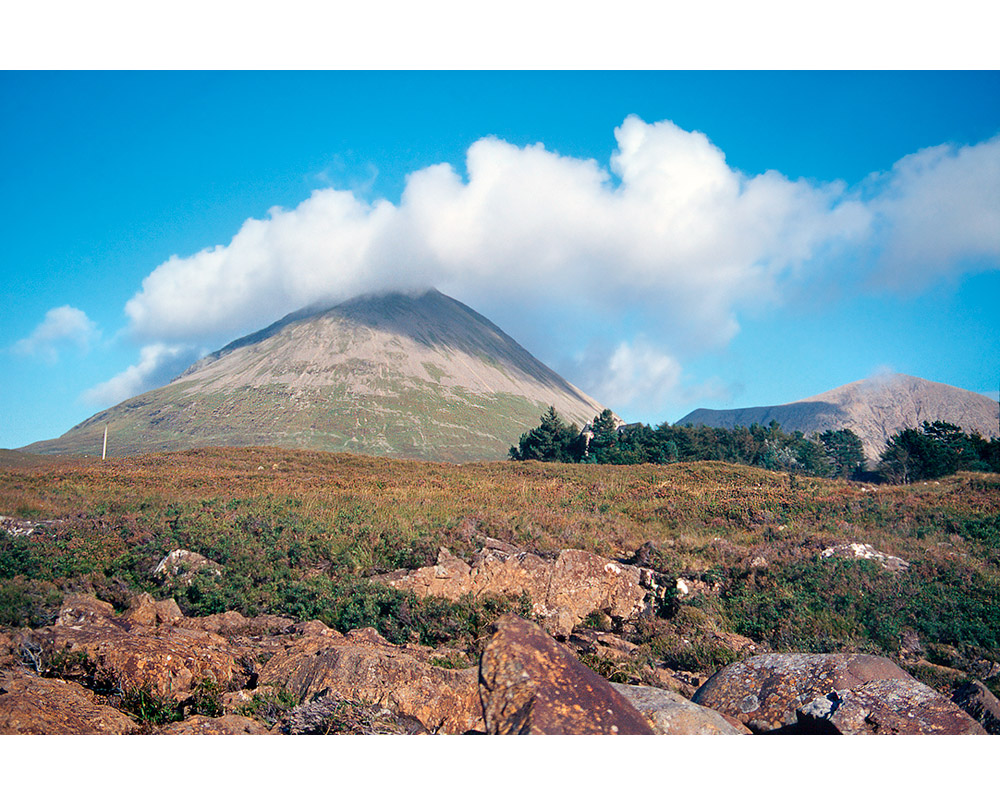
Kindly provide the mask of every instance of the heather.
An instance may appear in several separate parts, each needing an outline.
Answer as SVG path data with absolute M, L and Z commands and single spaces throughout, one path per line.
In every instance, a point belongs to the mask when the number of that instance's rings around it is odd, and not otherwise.
M 417 597 L 378 584 L 379 574 L 432 564 L 440 546 L 468 561 L 491 537 L 547 557 L 569 547 L 643 565 L 671 580 L 685 578 L 696 588 L 694 595 L 671 600 L 637 624 L 608 624 L 596 612 L 588 625 L 617 631 L 644 649 L 632 666 L 597 669 L 616 679 L 639 679 L 654 664 L 705 675 L 731 661 L 744 651 L 726 635 L 738 635 L 777 651 L 866 651 L 894 657 L 924 681 L 946 689 L 1000 661 L 1000 478 L 992 473 L 962 472 L 922 483 L 879 486 L 710 461 L 623 465 L 512 462 L 454 465 L 264 448 L 220 448 L 126 458 L 10 466 L 0 469 L 0 513 L 10 518 L 0 529 L 0 621 L 9 629 L 52 622 L 65 591 L 88 591 L 124 609 L 137 591 L 175 599 L 187 616 L 232 610 L 320 620 L 340 630 L 373 625 L 390 641 L 457 647 L 473 661 L 491 622 L 502 612 L 530 613 L 530 603 L 516 598 L 449 601 Z M 176 548 L 197 552 L 218 565 L 220 572 L 201 571 L 184 586 L 153 573 L 161 558 Z M 873 561 L 822 557 L 824 547 L 861 542 L 909 561 L 909 570 L 893 573 Z

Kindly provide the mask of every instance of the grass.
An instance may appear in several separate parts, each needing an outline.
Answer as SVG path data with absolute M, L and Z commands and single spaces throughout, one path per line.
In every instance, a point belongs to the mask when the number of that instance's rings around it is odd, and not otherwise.
M 248 615 L 266 612 L 324 621 L 338 630 L 373 625 L 390 640 L 475 648 L 499 612 L 526 612 L 529 601 L 423 601 L 369 581 L 381 572 L 431 564 L 441 545 L 468 561 L 489 536 L 550 556 L 563 548 L 580 548 L 623 560 L 647 543 L 646 563 L 670 576 L 718 581 L 721 592 L 663 610 L 655 621 L 627 636 L 647 645 L 650 657 L 682 670 L 708 671 L 732 659 L 733 654 L 711 634 L 733 631 L 780 651 L 870 651 L 894 656 L 906 628 L 964 673 L 982 662 L 1000 662 L 1000 501 L 998 476 L 964 473 L 935 482 L 893 488 L 801 477 L 715 462 L 667 465 L 607 466 L 501 462 L 455 465 L 267 448 L 211 448 L 102 461 L 70 461 L 0 466 L 0 514 L 50 521 L 30 533 L 0 530 L 0 622 L 10 627 L 39 625 L 53 618 L 60 590 L 90 588 L 122 607 L 130 590 L 175 596 L 187 615 L 236 609 Z M 174 547 L 199 552 L 223 567 L 221 575 L 203 572 L 188 586 L 164 584 L 151 575 L 156 563 Z M 860 541 L 912 562 L 909 572 L 894 575 L 871 562 L 820 559 L 823 546 Z

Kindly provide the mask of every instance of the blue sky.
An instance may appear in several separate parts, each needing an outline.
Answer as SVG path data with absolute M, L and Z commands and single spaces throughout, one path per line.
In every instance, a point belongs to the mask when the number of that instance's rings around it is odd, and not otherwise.
M 697 406 L 721 408 L 788 402 L 888 369 L 983 392 L 997 391 L 1000 369 L 1000 73 L 939 72 L 279 72 L 0 72 L 2 330 L 0 334 L 0 448 L 52 437 L 120 399 L 166 381 L 196 357 L 322 296 L 333 301 L 367 290 L 433 285 L 484 313 L 540 358 L 630 421 L 673 422 Z

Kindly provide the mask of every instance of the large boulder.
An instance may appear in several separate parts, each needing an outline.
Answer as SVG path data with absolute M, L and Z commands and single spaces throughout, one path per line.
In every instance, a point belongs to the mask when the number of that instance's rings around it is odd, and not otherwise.
M 430 733 L 462 733 L 473 730 L 481 730 L 483 725 L 476 670 L 442 668 L 430 664 L 431 650 L 417 646 L 396 646 L 381 638 L 373 628 L 354 630 L 345 637 L 330 629 L 324 634 L 304 635 L 268 660 L 260 672 L 260 684 L 287 688 L 304 704 L 330 695 L 351 701 L 361 701 L 382 706 L 398 716 L 416 719 Z
M 651 571 L 613 561 L 585 551 L 572 549 L 562 550 L 553 561 L 527 552 L 513 553 L 506 547 L 486 547 L 477 553 L 471 566 L 441 547 L 435 565 L 411 571 L 398 571 L 374 579 L 397 589 L 411 591 L 420 596 L 438 596 L 454 601 L 466 594 L 481 595 L 527 596 L 546 630 L 557 636 L 566 636 L 593 611 L 601 611 L 612 618 L 627 620 L 636 617 L 650 606 L 658 594 L 666 593 Z
M 726 667 L 715 674 L 694 694 L 692 701 L 737 719 L 755 732 L 788 731 L 843 733 L 953 734 L 982 731 L 981 727 L 958 708 L 885 658 L 856 654 L 768 654 L 753 657 Z
M 494 625 L 495 633 L 484 650 L 480 665 L 480 693 L 487 732 L 494 734 L 654 734 L 651 725 L 611 684 L 585 666 L 567 649 L 559 644 L 535 624 L 513 616 L 504 616 Z
M 708 708 L 694 703 L 675 692 L 656 687 L 611 683 L 612 687 L 628 700 L 632 705 L 650 721 L 656 734 L 673 735 L 726 735 L 751 734 L 750 730 L 739 722 Z
M 95 695 L 75 682 L 43 678 L 22 673 L 6 673 L 0 677 L 0 733 L 10 735 L 129 734 L 139 732 L 139 726 L 129 717 L 115 708 L 100 703 Z
M 983 727 L 957 706 L 924 684 L 912 678 L 873 680 L 853 689 L 832 692 L 816 699 L 798 711 L 798 722 L 806 731 L 827 732 L 849 735 L 882 734 L 907 735 L 932 735 L 985 734 Z

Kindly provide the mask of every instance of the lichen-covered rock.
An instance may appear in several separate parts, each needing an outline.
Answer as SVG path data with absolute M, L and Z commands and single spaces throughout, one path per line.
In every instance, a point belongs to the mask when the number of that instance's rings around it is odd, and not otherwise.
M 376 578 L 380 582 L 397 589 L 411 591 L 420 596 L 438 596 L 454 601 L 467 594 L 518 596 L 524 594 L 529 598 L 547 631 L 558 636 L 568 635 L 591 612 L 598 610 L 613 618 L 625 620 L 633 618 L 648 608 L 657 588 L 655 574 L 648 570 L 610 560 L 582 550 L 562 550 L 554 561 L 529 553 L 508 553 L 495 547 L 488 547 L 479 552 L 471 566 L 441 548 L 435 565 L 411 571 L 399 571 Z
M 43 678 L 22 673 L 5 673 L 0 678 L 0 734 L 13 735 L 128 734 L 138 732 L 139 727 L 133 720 L 119 710 L 100 703 L 92 693 L 75 682 Z
M 694 702 L 735 718 L 756 732 L 788 730 L 840 732 L 863 732 L 866 723 L 868 732 L 914 733 L 969 733 L 969 719 L 956 707 L 885 658 L 855 654 L 769 654 L 756 656 L 726 667 L 711 677 L 693 696 Z
M 952 701 L 980 723 L 989 734 L 1000 735 L 1000 701 L 979 680 L 970 680 L 956 690 L 952 697 Z
M 798 723 L 804 728 L 819 732 L 818 726 L 827 725 L 836 733 L 848 735 L 882 734 L 905 735 L 932 735 L 985 734 L 983 727 L 956 705 L 916 679 L 876 679 L 852 689 L 832 692 L 813 701 L 798 711 Z
M 355 630 L 344 637 L 332 630 L 314 636 L 304 635 L 269 659 L 260 672 L 259 680 L 262 685 L 283 686 L 294 693 L 302 703 L 330 695 L 343 699 L 380 705 L 398 716 L 417 719 L 428 732 L 453 734 L 482 729 L 483 725 L 476 670 L 442 668 L 430 664 L 431 650 L 417 646 L 396 646 L 381 638 L 373 628 Z
M 654 734 L 651 725 L 630 703 L 605 680 L 585 666 L 567 649 L 560 645 L 536 625 L 514 616 L 504 616 L 494 625 L 495 633 L 484 650 L 480 665 L 480 691 L 487 732 L 496 734 Z
M 222 566 L 202 555 L 185 549 L 176 549 L 169 552 L 158 564 L 153 572 L 154 576 L 184 585 L 189 583 L 198 572 L 205 571 L 217 576 L 222 576 Z
M 167 735 L 262 735 L 271 733 L 266 726 L 250 718 L 237 715 L 226 715 L 219 717 L 211 717 L 200 715 L 196 715 L 179 722 L 170 724 L 158 730 L 156 734 Z
M 696 704 L 672 691 L 654 687 L 611 683 L 612 687 L 621 694 L 641 713 L 649 720 L 657 734 L 672 735 L 726 735 L 751 734 L 750 730 L 738 722 L 708 708 Z

